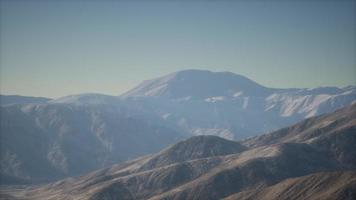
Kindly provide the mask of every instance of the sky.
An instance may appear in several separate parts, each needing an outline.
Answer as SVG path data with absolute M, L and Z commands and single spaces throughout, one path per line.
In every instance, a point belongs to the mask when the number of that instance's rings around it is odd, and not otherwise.
M 272 0 L 268 1 L 251 0 L 231 1 L 203 0 L 146 0 L 121 1 L 109 0 L 100 1 L 90 0 L 35 1 L 27 0 L 0 0 L 0 93 L 50 97 L 55 98 L 71 94 L 86 93 L 100 93 L 112 95 L 118 95 L 130 89 L 142 81 L 185 69 L 202 69 L 214 71 L 229 71 L 243 75 L 265 86 L 276 88 L 334 86 L 356 85 L 356 1 L 338 0 L 292 1 Z

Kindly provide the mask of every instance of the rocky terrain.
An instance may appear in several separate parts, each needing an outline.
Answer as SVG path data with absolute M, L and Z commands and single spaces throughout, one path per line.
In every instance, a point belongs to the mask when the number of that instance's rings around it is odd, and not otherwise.
M 224 199 L 344 199 L 355 199 L 356 175 L 356 103 L 333 113 L 307 119 L 296 124 L 267 134 L 239 141 L 231 141 L 215 136 L 195 136 L 168 147 L 158 153 L 146 156 L 107 168 L 101 169 L 80 177 L 70 178 L 44 185 L 25 187 L 7 187 L 1 189 L 1 198 L 6 199 L 90 199 L 94 200 L 133 199 Z
M 341 172 L 322 172 L 304 176 L 296 178 L 287 179 L 277 184 L 261 189 L 254 189 L 237 193 L 226 198 L 223 199 L 228 200 L 235 200 L 239 199 L 250 200 L 256 199 L 267 200 L 273 199 L 288 200 L 292 199 L 293 200 L 302 199 L 315 200 L 319 199 L 330 200 L 351 200 L 355 198 L 356 194 L 356 171 L 343 171 Z

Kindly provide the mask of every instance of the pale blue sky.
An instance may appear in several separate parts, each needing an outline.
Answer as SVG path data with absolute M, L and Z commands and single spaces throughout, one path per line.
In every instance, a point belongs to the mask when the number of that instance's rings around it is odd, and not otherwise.
M 112 0 L 102 1 L 43 1 L 9 1 L 1 0 L 0 63 L 0 93 L 5 94 L 16 94 L 36 96 L 58 97 L 70 94 L 92 92 L 117 95 L 129 89 L 145 79 L 149 79 L 176 71 L 190 68 L 217 71 L 229 71 L 244 75 L 266 86 L 283 88 L 292 87 L 344 86 L 356 83 L 356 1 L 320 1 L 281 1 L 277 0 L 265 1 L 202 1 L 169 0 L 151 1 L 116 1 Z

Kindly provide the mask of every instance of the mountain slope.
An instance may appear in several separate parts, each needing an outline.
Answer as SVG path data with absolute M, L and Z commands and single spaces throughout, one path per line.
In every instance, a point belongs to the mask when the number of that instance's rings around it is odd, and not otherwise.
M 300 134 L 321 123 L 327 124 L 331 118 L 343 116 L 342 123 L 335 124 L 332 130 L 311 136 L 306 140 L 285 140 L 287 134 L 293 138 L 298 134 L 293 132 L 293 128 L 288 129 L 290 133 L 281 134 L 271 133 L 266 136 L 273 135 L 277 143 L 257 143 L 260 145 L 245 147 L 246 141 L 240 142 L 235 142 L 212 136 L 198 136 L 178 143 L 154 155 L 149 155 L 129 162 L 93 172 L 84 176 L 64 180 L 38 187 L 30 187 L 23 189 L 8 188 L 0 190 L 2 194 L 27 199 L 79 199 L 105 200 L 120 199 L 204 199 L 211 200 L 225 198 L 242 198 L 251 199 L 258 198 L 274 199 L 276 194 L 280 194 L 283 198 L 289 195 L 310 195 L 310 199 L 321 197 L 326 193 L 338 199 L 348 199 L 354 197 L 355 193 L 351 192 L 355 185 L 354 177 L 356 169 L 355 160 L 353 156 L 356 144 L 354 130 L 356 125 L 353 121 L 356 110 L 356 106 L 354 105 L 331 114 L 303 121 L 304 126 L 298 126 Z M 351 157 L 346 158 L 351 152 Z
M 102 94 L 90 93 L 85 93 L 87 94 L 83 94 L 71 95 L 51 100 L 49 103 L 54 104 L 60 104 L 89 105 L 117 105 L 121 103 L 118 99 L 117 97 Z
M 158 155 L 154 156 L 146 163 L 141 167 L 144 169 L 151 169 L 156 167 L 160 167 L 171 164 L 175 163 L 182 162 L 189 160 L 193 160 L 202 158 L 225 155 L 237 153 L 246 150 L 246 147 L 243 146 L 236 142 L 227 140 L 214 136 L 195 136 L 169 147 L 162 151 L 158 153 Z
M 315 200 L 319 199 L 330 200 L 351 200 L 356 198 L 356 171 L 347 171 L 345 172 L 325 172 L 317 173 L 301 177 L 286 180 L 279 183 L 278 184 L 261 189 L 250 190 L 238 193 L 225 198 L 225 200 L 254 200 L 252 199 L 269 200 L 277 199 L 282 200 L 293 200 L 302 199 Z
M 121 162 L 141 155 L 157 151 L 181 138 L 181 134 L 157 122 L 146 122 L 128 115 L 119 107 L 111 105 L 96 105 L 52 104 L 38 105 L 18 105 L 1 107 L 1 159 L 0 168 L 2 185 L 16 182 L 20 179 L 34 183 L 41 181 L 45 181 L 82 174 L 117 162 Z
M 31 97 L 27 96 L 13 95 L 0 95 L 0 105 L 2 106 L 16 104 L 38 103 L 45 103 L 51 100 L 52 99 L 41 97 Z
M 316 117 L 310 118 L 294 125 L 281 129 L 272 133 L 262 135 L 250 138 L 243 141 L 244 144 L 250 147 L 255 147 L 263 145 L 268 145 L 281 143 L 288 142 L 311 142 L 316 139 L 328 136 L 334 134 L 339 131 L 346 131 L 343 129 L 352 128 L 356 125 L 356 115 L 355 111 L 356 107 L 356 103 L 349 106 L 338 110 L 332 113 L 323 115 Z

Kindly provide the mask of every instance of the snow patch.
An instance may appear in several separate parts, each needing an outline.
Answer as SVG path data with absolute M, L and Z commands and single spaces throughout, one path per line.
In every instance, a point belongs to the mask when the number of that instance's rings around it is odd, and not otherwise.
M 217 96 L 215 97 L 206 98 L 205 101 L 208 102 L 213 102 L 213 103 L 218 101 L 222 101 L 225 100 L 225 97 L 221 96 Z
M 234 97 L 238 97 L 243 95 L 243 92 L 241 91 L 236 93 L 232 96 Z

